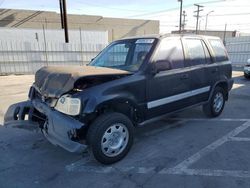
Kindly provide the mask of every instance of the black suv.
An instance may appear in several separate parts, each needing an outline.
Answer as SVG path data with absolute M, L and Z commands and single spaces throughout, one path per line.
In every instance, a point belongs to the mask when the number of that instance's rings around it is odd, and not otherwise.
M 39 126 L 45 136 L 51 143 L 58 145 L 71 152 L 82 152 L 88 147 L 98 161 L 105 164 L 110 164 L 120 160 L 127 154 L 133 143 L 134 127 L 156 117 L 197 105 L 203 105 L 204 113 L 210 117 L 215 117 L 221 114 L 233 84 L 232 75 L 232 67 L 225 49 L 220 39 L 216 37 L 189 35 L 163 35 L 157 36 L 140 37 L 123 39 L 113 42 L 108 46 L 94 59 L 86 66 L 74 67 L 46 67 L 39 69 L 35 75 L 35 81 L 29 92 L 29 100 L 10 106 L 5 116 L 5 125 L 14 124 L 21 126 L 30 124 Z

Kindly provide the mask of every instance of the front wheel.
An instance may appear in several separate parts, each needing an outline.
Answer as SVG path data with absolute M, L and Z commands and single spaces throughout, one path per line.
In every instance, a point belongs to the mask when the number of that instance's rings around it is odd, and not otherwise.
M 207 104 L 203 105 L 203 112 L 209 117 L 215 117 L 219 116 L 222 112 L 224 108 L 225 102 L 225 98 L 226 94 L 224 89 L 220 87 L 216 87 L 214 90 L 214 91 L 211 98 Z
M 132 145 L 133 141 L 134 128 L 132 123 L 128 117 L 120 113 L 111 112 L 113 113 L 107 113 L 102 115 L 96 119 L 90 127 L 88 131 L 87 137 L 87 141 L 90 147 L 90 150 L 94 156 L 96 160 L 104 164 L 111 164 L 116 162 L 120 160 L 126 156 Z

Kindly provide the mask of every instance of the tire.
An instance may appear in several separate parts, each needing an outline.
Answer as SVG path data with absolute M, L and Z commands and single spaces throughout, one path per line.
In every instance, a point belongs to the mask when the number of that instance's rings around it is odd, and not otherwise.
M 250 75 L 249 75 L 245 73 L 244 72 L 244 76 L 247 80 L 248 79 L 250 78 Z
M 87 142 L 89 146 L 90 151 L 96 160 L 103 164 L 111 164 L 116 162 L 124 158 L 129 151 L 133 143 L 134 131 L 134 127 L 132 123 L 128 117 L 120 113 L 113 112 L 109 113 L 105 113 L 100 116 L 91 124 L 87 134 Z
M 225 102 L 226 93 L 224 89 L 220 87 L 216 87 L 213 92 L 212 96 L 207 104 L 203 105 L 203 112 L 204 112 L 206 116 L 211 117 L 215 117 L 219 116 L 222 112 L 224 108 Z

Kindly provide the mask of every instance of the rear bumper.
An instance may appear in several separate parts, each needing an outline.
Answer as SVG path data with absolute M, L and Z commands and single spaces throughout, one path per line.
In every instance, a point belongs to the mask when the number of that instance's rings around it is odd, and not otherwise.
M 47 139 L 53 144 L 61 147 L 70 152 L 75 152 L 79 153 L 86 150 L 87 146 L 71 140 L 70 137 L 77 129 L 79 129 L 85 125 L 71 117 L 54 110 L 41 101 L 35 99 L 31 101 L 27 101 L 15 104 L 10 106 L 5 115 L 4 120 L 4 125 L 12 125 L 24 127 L 25 126 L 39 126 L 38 123 L 32 120 L 33 116 L 34 109 L 35 109 L 46 116 L 46 120 L 43 126 L 42 131 Z

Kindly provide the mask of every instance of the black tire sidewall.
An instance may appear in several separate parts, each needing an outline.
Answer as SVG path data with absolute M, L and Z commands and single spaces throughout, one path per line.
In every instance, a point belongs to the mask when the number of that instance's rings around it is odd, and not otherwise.
M 95 120 L 91 126 L 90 124 L 90 128 L 88 132 L 87 138 L 90 148 L 90 149 L 96 160 L 104 164 L 111 164 L 116 162 L 120 160 L 124 157 L 125 157 L 128 152 L 130 149 L 133 143 L 134 128 L 132 123 L 127 116 L 124 115 L 120 113 L 110 112 L 112 113 L 107 113 L 102 115 Z M 107 129 L 111 126 L 117 123 L 121 123 L 126 126 L 129 136 L 127 145 L 123 151 L 119 154 L 117 156 L 111 157 L 105 155 L 102 151 L 101 147 L 101 143 L 103 135 Z
M 244 72 L 244 76 L 247 80 L 248 79 L 250 78 L 250 75 L 249 75 L 245 73 Z

